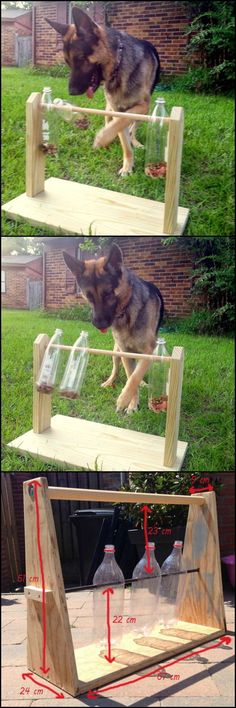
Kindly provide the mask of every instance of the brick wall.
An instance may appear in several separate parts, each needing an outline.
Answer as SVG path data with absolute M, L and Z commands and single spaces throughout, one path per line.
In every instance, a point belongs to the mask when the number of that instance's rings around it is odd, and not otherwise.
M 189 22 L 185 4 L 178 1 L 164 0 L 165 1 L 134 2 L 118 1 L 110 3 L 107 13 L 107 20 L 110 26 L 123 30 L 141 39 L 146 39 L 153 43 L 159 53 L 162 71 L 168 74 L 179 74 L 185 72 L 187 66 L 185 54 L 185 48 L 188 40 L 184 33 Z
M 174 245 L 168 248 L 163 246 L 159 237 L 121 237 L 116 239 L 123 251 L 125 265 L 129 267 L 141 277 L 152 282 L 158 286 L 164 297 L 166 313 L 173 316 L 182 316 L 191 312 L 193 305 L 191 298 L 191 269 L 193 264 L 190 255 L 179 250 L 178 246 Z M 82 301 L 80 296 L 76 293 L 74 276 L 65 266 L 61 249 L 50 249 L 46 250 L 46 299 L 45 306 L 49 309 L 55 309 L 65 306 L 71 306 Z M 73 245 L 65 249 L 75 257 L 75 249 Z
M 50 65 L 58 63 L 64 63 L 62 48 L 63 46 L 62 37 L 51 28 L 45 20 L 45 18 L 65 24 L 68 22 L 68 2 L 35 2 L 35 63 L 38 65 Z
M 16 66 L 16 36 L 27 36 L 31 35 L 32 31 L 32 14 L 31 12 L 26 15 L 21 16 L 18 21 L 16 20 L 15 22 L 4 20 L 2 23 L 2 65 L 7 66 Z
M 40 257 L 34 264 L 34 269 L 29 267 L 21 268 L 14 268 L 2 265 L 2 268 L 5 272 L 5 288 L 6 292 L 2 294 L 2 306 L 6 308 L 21 309 L 27 309 L 27 281 L 28 279 L 37 281 L 42 280 L 42 258 Z
M 127 32 L 139 38 L 151 41 L 159 52 L 162 70 L 168 74 L 176 74 L 185 72 L 187 65 L 185 54 L 185 48 L 188 40 L 184 33 L 189 20 L 185 4 L 177 0 L 172 0 L 141 2 L 111 1 L 106 10 L 106 26 L 114 27 Z M 64 23 L 68 22 L 68 2 L 35 2 L 36 53 L 35 58 L 37 64 L 45 65 L 63 62 L 62 45 L 62 39 L 45 21 L 45 16 L 49 19 Z M 98 24 L 104 24 L 104 11 L 103 2 L 97 1 L 89 13 Z

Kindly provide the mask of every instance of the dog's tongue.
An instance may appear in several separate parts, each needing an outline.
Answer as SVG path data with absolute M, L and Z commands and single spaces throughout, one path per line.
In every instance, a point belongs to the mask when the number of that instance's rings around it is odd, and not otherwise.
M 107 332 L 107 328 L 103 329 L 101 329 L 99 330 L 103 333 L 106 333 Z
M 86 92 L 88 97 L 88 98 L 92 99 L 94 94 L 94 91 L 92 86 L 90 86 L 87 90 Z

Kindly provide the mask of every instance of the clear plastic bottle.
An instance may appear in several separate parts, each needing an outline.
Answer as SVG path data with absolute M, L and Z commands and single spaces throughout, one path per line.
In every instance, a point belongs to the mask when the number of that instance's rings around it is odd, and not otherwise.
M 155 412 L 166 411 L 168 406 L 169 381 L 170 369 L 170 362 L 164 359 L 162 360 L 153 361 L 149 369 L 148 396 L 148 406 L 150 410 Z M 156 347 L 153 354 L 165 357 L 170 356 L 166 348 L 166 342 L 164 338 L 159 338 L 156 343 Z
M 64 107 L 69 110 L 59 111 L 53 112 L 58 115 L 60 119 L 64 120 L 66 123 L 70 123 L 81 129 L 87 129 L 89 126 L 89 121 L 87 117 L 80 113 L 73 111 L 74 106 L 67 101 L 56 97 L 53 101 L 53 104 L 59 106 Z
M 182 553 L 183 541 L 175 541 L 173 547 L 172 553 L 168 557 L 163 563 L 161 567 L 162 580 L 161 581 L 160 604 L 160 623 L 168 627 L 174 624 L 178 621 L 178 610 L 180 598 L 182 602 L 185 593 L 186 587 L 186 568 L 184 564 Z M 182 575 L 178 575 L 178 571 L 185 571 Z M 162 574 L 168 574 L 164 576 L 164 578 Z M 168 576 L 169 572 L 171 575 Z
M 45 104 L 43 109 L 42 128 L 42 149 L 45 153 L 53 155 L 57 154 L 58 134 L 58 121 L 55 115 L 56 111 L 52 110 L 53 103 L 52 100 L 52 89 L 49 87 L 45 87 L 43 90 L 42 99 L 42 103 Z
M 96 643 L 99 643 L 101 649 L 108 649 L 107 607 L 107 592 L 104 596 L 103 592 L 109 587 L 113 588 L 113 593 L 109 593 L 110 615 L 110 639 L 112 647 L 119 647 L 122 639 L 123 629 L 124 603 L 124 595 L 125 581 L 123 573 L 121 569 L 118 565 L 115 559 L 115 549 L 114 545 L 106 545 L 104 551 L 104 558 L 101 564 L 95 573 L 93 580 L 93 585 L 97 585 L 101 586 L 105 583 L 106 587 L 94 588 L 93 593 L 94 636 Z M 121 583 L 118 585 L 115 583 Z
M 163 178 L 166 176 L 167 162 L 167 147 L 169 127 L 169 123 L 162 120 L 156 121 L 149 121 L 147 129 L 146 151 L 145 158 L 145 174 L 153 178 Z M 155 106 L 152 115 L 153 118 L 159 117 L 162 118 L 168 117 L 165 105 L 165 99 L 159 97 L 155 102 Z
M 86 331 L 82 331 L 79 337 L 74 344 L 69 357 L 60 387 L 60 396 L 74 399 L 79 397 L 86 371 L 89 355 L 86 349 L 88 346 L 88 334 Z M 76 347 L 85 347 L 85 350 L 80 352 L 76 351 Z
M 149 542 L 145 549 L 144 555 L 134 569 L 132 577 L 136 582 L 132 583 L 131 592 L 131 601 L 130 610 L 131 616 L 136 618 L 136 622 L 132 626 L 132 630 L 136 634 L 149 635 L 152 630 L 158 622 L 158 608 L 161 578 L 161 574 L 160 567 L 155 556 L 155 543 Z M 154 569 L 152 573 L 148 572 L 148 554 L 150 558 L 150 567 Z
M 60 357 L 60 349 L 52 348 L 51 345 L 54 344 L 59 344 L 61 339 L 62 330 L 57 328 L 49 343 L 45 352 L 42 363 L 38 378 L 36 385 L 38 391 L 44 393 L 52 393 L 55 387 L 58 368 Z

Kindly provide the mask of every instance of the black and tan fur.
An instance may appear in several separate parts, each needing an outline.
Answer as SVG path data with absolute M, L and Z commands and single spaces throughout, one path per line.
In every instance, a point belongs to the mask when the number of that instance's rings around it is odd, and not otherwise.
M 70 94 L 78 95 L 87 91 L 91 85 L 95 92 L 100 84 L 104 85 L 107 110 L 148 114 L 151 94 L 159 78 L 160 63 L 158 54 L 154 46 L 148 41 L 138 39 L 122 31 L 111 28 L 104 28 L 98 25 L 76 6 L 72 10 L 74 25 L 65 25 L 47 20 L 52 27 L 62 35 L 64 57 L 71 70 L 69 85 Z M 113 118 L 107 117 L 105 126 L 97 135 L 94 142 L 94 148 L 107 146 L 118 134 L 123 150 L 123 166 L 119 173 L 125 175 L 133 171 L 133 152 L 131 143 L 136 147 L 141 146 L 135 137 L 135 123 L 131 126 L 128 118 Z
M 154 350 L 156 339 L 156 334 L 163 316 L 163 300 L 160 292 L 156 286 L 140 278 L 124 266 L 122 252 L 114 243 L 108 255 L 95 259 L 80 261 L 63 252 L 65 263 L 75 276 L 84 296 L 89 302 L 92 308 L 94 326 L 101 330 L 111 326 L 115 344 L 113 350 L 151 354 Z M 123 357 L 122 361 L 127 375 L 127 382 L 117 401 L 117 411 L 126 410 L 130 412 L 137 410 L 139 399 L 138 388 L 150 364 L 144 360 L 139 360 L 136 366 L 135 360 Z M 113 356 L 113 367 L 111 375 L 102 385 L 104 387 L 113 385 L 118 373 L 120 359 Z

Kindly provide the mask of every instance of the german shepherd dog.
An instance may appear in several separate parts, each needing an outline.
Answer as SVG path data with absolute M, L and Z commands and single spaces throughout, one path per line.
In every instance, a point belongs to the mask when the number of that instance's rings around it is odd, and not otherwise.
M 138 39 L 122 31 L 111 28 L 104 28 L 98 25 L 85 13 L 77 7 L 73 7 L 72 13 L 74 24 L 64 25 L 50 20 L 46 20 L 63 38 L 63 51 L 65 60 L 72 70 L 69 83 L 69 94 L 76 95 L 86 93 L 91 98 L 99 86 L 103 83 L 105 92 L 107 110 L 113 111 L 147 114 L 149 109 L 150 97 L 159 78 L 160 66 L 159 56 L 154 46 L 148 41 Z M 94 143 L 95 148 L 106 147 L 118 134 L 123 150 L 123 166 L 118 174 L 125 175 L 132 172 L 134 161 L 131 143 L 136 147 L 143 147 L 135 138 L 135 123 L 131 125 L 129 130 L 130 120 L 126 118 L 112 118 L 108 116 L 105 121 L 105 126 L 96 136 Z
M 140 278 L 124 266 L 122 253 L 118 245 L 114 243 L 108 255 L 95 259 L 81 261 L 74 258 L 67 253 L 63 252 L 64 259 L 67 266 L 75 276 L 85 298 L 91 305 L 93 314 L 92 321 L 95 327 L 104 332 L 111 326 L 114 340 L 114 350 L 120 351 L 152 354 L 155 346 L 157 331 L 162 321 L 164 309 L 163 299 L 159 290 L 155 285 Z M 149 366 L 149 361 L 140 359 L 137 364 L 134 359 L 122 357 L 122 361 L 127 377 L 127 382 L 117 400 L 117 411 L 125 410 L 129 413 L 138 410 L 139 396 L 138 388 Z M 118 374 L 120 359 L 114 355 L 112 374 L 101 386 L 112 386 Z

